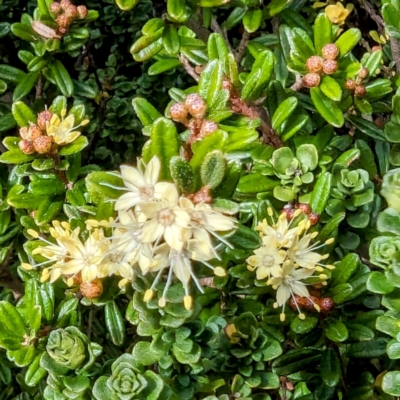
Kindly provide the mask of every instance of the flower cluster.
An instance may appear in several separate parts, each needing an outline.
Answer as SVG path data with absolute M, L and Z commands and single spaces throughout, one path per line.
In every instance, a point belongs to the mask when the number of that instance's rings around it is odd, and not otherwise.
M 248 269 L 255 272 L 258 280 L 266 280 L 266 284 L 271 286 L 276 292 L 277 301 L 273 306 L 282 307 L 281 320 L 284 321 L 285 317 L 284 311 L 287 300 L 291 297 L 297 307 L 300 318 L 304 319 L 305 315 L 301 312 L 296 300 L 296 295 L 310 300 L 313 304 L 315 309 L 319 312 L 319 307 L 310 297 L 305 281 L 312 276 L 318 277 L 323 285 L 329 277 L 324 273 L 324 269 L 334 269 L 334 266 L 321 264 L 321 261 L 326 260 L 330 254 L 321 255 L 316 250 L 333 242 L 332 238 L 321 244 L 317 242 L 311 245 L 312 240 L 317 236 L 319 232 L 309 233 L 308 231 L 311 225 L 309 220 L 303 220 L 292 228 L 293 221 L 303 212 L 299 209 L 294 212 L 292 220 L 288 221 L 286 213 L 282 213 L 277 221 L 273 220 L 273 209 L 268 209 L 269 216 L 274 222 L 271 226 L 265 218 L 257 227 L 262 239 L 262 246 L 254 251 L 254 254 L 247 259 Z
M 89 120 L 84 120 L 75 127 L 75 118 L 74 114 L 70 114 L 66 117 L 67 110 L 63 109 L 61 113 L 61 118 L 56 114 L 48 110 L 43 111 L 38 114 L 36 124 L 31 123 L 28 127 L 21 127 L 19 133 L 22 139 L 19 143 L 20 149 L 26 154 L 32 154 L 36 152 L 40 154 L 45 154 L 50 152 L 58 146 L 62 146 L 72 142 L 80 136 L 81 132 L 75 130 L 80 127 L 88 124 Z
M 189 293 L 189 285 L 192 278 L 202 292 L 202 288 L 193 270 L 192 261 L 197 261 L 210 268 L 218 276 L 225 276 L 225 269 L 211 265 L 210 261 L 219 257 L 214 238 L 229 246 L 228 242 L 216 232 L 235 230 L 236 220 L 214 210 L 210 205 L 202 203 L 195 204 L 187 198 L 180 196 L 174 183 L 158 181 L 161 165 L 158 158 L 154 157 L 146 166 L 140 160 L 137 168 L 126 166 L 121 166 L 121 174 L 125 187 L 113 187 L 127 191 L 116 201 L 115 209 L 118 213 L 117 219 L 109 221 L 98 221 L 90 220 L 86 222 L 90 233 L 86 241 L 82 242 L 79 236 L 79 228 L 72 230 L 68 223 L 55 221 L 50 232 L 56 243 L 47 242 L 45 246 L 39 247 L 33 251 L 48 260 L 36 266 L 50 265 L 43 270 L 42 279 L 53 282 L 62 275 L 67 275 L 70 285 L 78 274 L 82 282 L 88 282 L 111 275 L 121 276 L 120 285 L 121 287 L 134 278 L 135 268 L 143 274 L 158 272 L 151 287 L 145 294 L 145 301 L 151 300 L 155 293 L 155 288 L 165 270 L 169 271 L 164 291 L 159 301 L 160 307 L 166 304 L 166 293 L 172 281 L 173 275 L 181 281 L 185 290 L 184 305 L 189 310 L 192 305 L 192 298 Z M 113 228 L 112 237 L 106 237 L 102 228 Z M 28 231 L 32 236 L 39 238 L 38 232 Z M 32 268 L 25 264 L 25 268 Z

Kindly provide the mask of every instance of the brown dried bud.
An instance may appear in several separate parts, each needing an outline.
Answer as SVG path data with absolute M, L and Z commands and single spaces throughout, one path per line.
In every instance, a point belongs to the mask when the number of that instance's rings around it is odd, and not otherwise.
M 357 86 L 357 84 L 355 80 L 349 79 L 348 79 L 345 84 L 345 87 L 350 90 L 354 90 Z
M 302 82 L 305 87 L 309 87 L 309 88 L 318 86 L 320 83 L 320 75 L 314 72 L 310 72 L 303 76 L 302 81 Z
M 323 58 L 325 58 L 327 60 L 335 60 L 339 54 L 339 49 L 337 45 L 332 43 L 324 45 L 321 51 Z
M 77 7 L 75 5 L 71 4 L 65 8 L 65 15 L 74 19 L 78 16 L 77 11 Z
M 34 149 L 40 154 L 44 154 L 47 153 L 51 150 L 53 139 L 51 136 L 42 136 L 38 138 L 33 142 Z
M 297 209 L 301 210 L 303 213 L 308 214 L 310 213 L 311 209 L 309 205 L 309 204 L 304 203 L 300 203 L 299 205 L 298 203 Z
M 39 113 L 37 119 L 37 123 L 41 130 L 45 131 L 47 127 L 47 121 L 48 123 L 51 119 L 53 115 L 52 111 L 46 110 Z
M 308 218 L 311 225 L 312 226 L 317 224 L 319 220 L 319 217 L 317 213 L 313 212 L 312 212 L 308 214 Z
M 187 118 L 188 114 L 188 113 L 187 109 L 183 103 L 176 103 L 170 107 L 170 115 L 172 119 L 179 122 L 184 120 Z
M 61 0 L 60 3 L 61 8 L 65 11 L 68 6 L 72 4 L 70 0 Z
M 80 291 L 85 298 L 92 299 L 98 298 L 101 295 L 103 291 L 103 287 L 102 283 L 100 279 L 94 279 L 93 281 L 89 282 L 82 282 L 80 285 Z
M 286 214 L 286 216 L 287 220 L 290 221 L 294 218 L 294 214 L 296 210 L 293 208 L 289 209 L 285 209 L 281 212 Z
M 367 92 L 365 87 L 361 85 L 360 85 L 356 87 L 355 90 L 354 94 L 358 97 L 363 97 L 365 96 Z
M 362 67 L 362 68 L 358 74 L 358 76 L 360 79 L 364 79 L 368 77 L 369 72 L 367 68 L 366 67 Z
M 201 127 L 199 136 L 202 137 L 204 137 L 210 134 L 218 129 L 218 125 L 213 121 L 204 121 Z
M 22 139 L 28 139 L 28 127 L 22 127 L 21 129 L 20 127 L 19 133 Z
M 56 21 L 59 27 L 62 28 L 67 28 L 72 22 L 72 18 L 69 16 L 65 14 L 60 14 L 56 19 Z M 59 30 L 61 31 L 61 29 Z M 59 32 L 61 33 L 63 32 Z
M 59 14 L 61 11 L 61 4 L 58 2 L 55 2 L 51 3 L 49 8 L 50 12 L 54 13 L 55 14 Z
M 206 111 L 206 105 L 204 101 L 198 94 L 194 93 L 195 94 L 190 94 L 186 97 L 185 101 L 185 105 L 187 109 L 192 116 L 197 119 L 202 119 Z
M 308 58 L 306 62 L 306 67 L 309 72 L 320 72 L 322 69 L 322 65 L 324 60 L 319 56 L 312 56 Z
M 375 46 L 373 46 L 371 50 L 372 52 L 381 51 L 382 51 L 382 47 L 377 45 Z
M 61 35 L 65 35 L 68 31 L 68 28 L 66 28 L 60 27 L 58 30 L 58 31 Z
M 329 311 L 334 307 L 334 303 L 332 299 L 328 297 L 324 298 L 321 298 L 319 301 L 319 305 L 321 309 L 321 310 L 325 311 Z
M 85 19 L 87 17 L 88 13 L 87 7 L 83 5 L 81 5 L 77 7 L 77 15 L 79 19 Z
M 33 142 L 34 141 L 41 136 L 42 136 L 42 130 L 36 125 L 31 125 L 28 129 L 28 133 L 26 139 Z
M 18 144 L 21 151 L 26 154 L 31 154 L 35 153 L 35 150 L 32 142 L 25 139 L 22 139 Z
M 332 74 L 337 71 L 338 67 L 338 65 L 337 61 L 333 60 L 324 60 L 323 63 L 323 72 L 326 74 Z
M 193 203 L 197 204 L 202 203 L 211 204 L 213 200 L 211 194 L 211 190 L 209 186 L 205 186 L 200 189 L 200 190 L 193 194 L 188 196 L 189 199 L 193 201 Z

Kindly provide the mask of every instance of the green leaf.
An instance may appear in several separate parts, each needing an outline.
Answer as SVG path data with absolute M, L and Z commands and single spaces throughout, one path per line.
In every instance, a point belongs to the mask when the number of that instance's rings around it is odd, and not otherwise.
M 74 86 L 70 75 L 64 65 L 58 60 L 54 60 L 48 65 L 53 75 L 55 81 L 59 89 L 64 96 L 69 97 L 73 96 L 74 90 Z
M 376 51 L 373 51 L 369 56 L 365 64 L 364 63 L 364 67 L 368 69 L 368 76 L 371 77 L 376 76 L 376 70 L 379 69 L 380 64 L 383 56 L 383 52 L 380 50 Z
M 30 183 L 28 188 L 34 196 L 53 196 L 60 195 L 65 193 L 65 185 L 57 176 L 53 175 L 46 179 L 38 178 L 34 180 Z
M 198 87 L 199 94 L 205 101 L 211 112 L 215 106 L 215 102 L 218 98 L 218 94 L 221 89 L 223 77 L 223 67 L 222 63 L 218 60 L 213 60 L 208 63 L 206 67 L 202 73 L 199 82 L 199 89 Z
M 204 186 L 208 185 L 211 189 L 215 189 L 222 181 L 224 177 L 226 168 L 226 161 L 224 156 L 221 151 L 216 150 L 211 152 L 206 155 L 200 169 L 200 174 L 202 182 Z
M 331 275 L 330 284 L 334 286 L 340 284 L 347 283 L 351 277 L 355 274 L 358 268 L 359 262 L 359 258 L 357 254 L 353 253 L 349 253 L 337 264 L 335 265 L 335 269 L 333 270 Z
M 336 319 L 332 318 L 328 318 L 324 320 L 324 331 L 327 337 L 331 340 L 335 342 L 341 342 L 345 341 L 348 337 L 348 331 L 345 325 L 340 321 Z
M 369 275 L 366 285 L 368 290 L 373 293 L 383 294 L 387 294 L 392 292 L 395 288 L 387 278 L 385 275 L 380 272 L 376 271 L 372 271 Z
M 86 147 L 87 147 L 89 143 L 87 137 L 83 136 L 80 136 L 72 142 L 67 144 L 59 149 L 59 154 L 63 156 L 66 156 L 71 155 L 77 153 L 81 151 Z
M 91 172 L 85 179 L 87 189 L 93 203 L 98 204 L 102 198 L 111 199 L 118 199 L 124 192 L 125 187 L 124 187 L 122 179 L 118 176 L 113 174 L 101 171 Z M 117 188 L 121 188 L 120 190 Z
M 123 11 L 129 11 L 135 7 L 139 2 L 141 0 L 116 0 L 116 3 L 119 8 Z
M 25 373 L 24 380 L 25 384 L 29 387 L 36 387 L 43 378 L 47 375 L 47 371 L 44 369 L 40 367 L 40 361 L 42 354 L 41 352 L 40 354 L 36 356 L 36 357 L 29 366 Z
M 387 339 L 382 337 L 380 337 L 371 340 L 352 344 L 349 346 L 346 354 L 348 357 L 361 358 L 365 358 L 372 359 L 370 358 L 380 357 L 386 353 L 386 349 Z
M 35 124 L 37 120 L 36 116 L 30 108 L 24 103 L 20 101 L 18 101 L 13 103 L 12 108 L 12 114 L 19 127 L 28 127 L 30 122 L 31 123 Z
M 263 14 L 261 9 L 247 9 L 242 19 L 243 25 L 246 31 L 250 33 L 252 33 L 256 31 L 260 28 L 262 22 Z
M 122 346 L 125 341 L 126 337 L 125 328 L 125 321 L 120 310 L 115 301 L 108 301 L 105 306 L 105 322 L 106 326 L 111 338 L 112 342 L 117 346 Z
M 4 153 L 0 155 L 0 163 L 13 164 L 21 164 L 26 163 L 35 159 L 36 155 L 28 155 L 22 152 L 21 150 L 17 149 L 12 149 L 14 150 L 4 152 Z
M 323 172 L 317 180 L 311 195 L 311 199 L 310 204 L 311 210 L 319 215 L 321 215 L 324 210 L 328 200 L 330 196 L 332 184 L 332 174 L 328 172 Z
M 335 102 L 333 102 L 330 98 L 326 97 L 318 87 L 314 87 L 310 89 L 311 98 L 316 108 L 323 118 L 330 124 L 337 128 L 343 127 L 344 122 L 344 118 L 343 113 Z
M 321 368 L 321 375 L 322 379 L 327 386 L 333 387 L 337 385 L 340 379 L 341 371 L 341 365 L 340 360 L 335 350 L 330 347 L 322 352 L 320 370 Z
M 174 21 L 182 23 L 186 21 L 189 17 L 191 15 L 187 12 L 186 7 L 186 0 L 167 0 L 167 11 L 170 18 Z
M 251 173 L 253 174 L 246 175 L 241 178 L 237 187 L 237 191 L 241 193 L 248 194 L 253 193 L 257 194 L 258 193 L 270 191 L 274 189 L 275 187 L 279 185 L 280 181 L 265 176 L 260 173 Z
M 140 363 L 145 366 L 154 364 L 159 361 L 163 354 L 158 352 L 153 351 L 150 347 L 151 343 L 150 342 L 138 341 L 140 342 L 136 343 L 133 349 L 132 354 L 135 358 L 135 359 L 140 360 Z
M 386 373 L 383 377 L 382 384 L 382 390 L 386 393 L 393 396 L 400 396 L 400 372 L 398 371 L 391 371 Z
M 194 174 L 192 169 L 188 161 L 179 156 L 171 157 L 170 165 L 170 169 L 172 178 L 175 183 L 180 191 L 184 193 L 191 193 L 193 189 L 194 178 Z
M 278 107 L 276 111 L 274 113 L 272 119 L 272 128 L 276 130 L 292 115 L 296 108 L 298 104 L 298 100 L 296 97 L 292 96 L 283 101 Z
M 7 84 L 4 80 L 0 79 L 0 94 L 4 94 L 2 93 L 6 92 L 7 88 Z
M 358 44 L 361 39 L 361 32 L 359 29 L 355 28 L 350 28 L 343 33 L 335 43 L 338 47 L 340 52 L 340 58 L 344 57 L 347 54 Z
M 153 124 L 158 118 L 162 117 L 162 114 L 158 112 L 156 108 L 151 105 L 146 99 L 142 98 L 136 98 L 132 100 L 132 105 L 136 114 L 140 120 L 143 126 L 149 126 Z
M 319 13 L 314 23 L 314 42 L 316 51 L 318 55 L 321 55 L 321 51 L 324 45 L 331 43 L 333 42 L 332 33 L 332 23 L 328 17 L 325 13 Z
M 26 75 L 23 71 L 17 68 L 13 67 L 9 65 L 0 64 L 0 79 L 2 79 L 7 82 L 17 83 L 24 79 Z
M 63 205 L 63 201 L 57 201 L 46 199 L 41 203 L 36 212 L 35 217 L 35 223 L 39 226 L 44 225 L 52 221 L 59 213 L 62 209 Z
M 335 79 L 327 75 L 326 75 L 322 78 L 321 82 L 320 86 L 319 86 L 323 94 L 329 98 L 334 101 L 340 101 L 342 96 L 342 91 L 340 87 L 340 86 Z
M 169 168 L 169 164 L 172 157 L 179 155 L 179 140 L 176 128 L 174 124 L 171 120 L 161 117 L 153 123 L 151 128 L 150 139 L 148 142 L 146 151 L 143 155 L 145 161 L 148 162 L 153 156 L 157 156 L 160 160 L 162 165 L 161 169 L 160 178 L 162 180 L 169 180 L 171 177 Z
M 358 117 L 353 115 L 349 115 L 345 118 L 348 120 L 359 130 L 363 133 L 369 136 L 374 139 L 379 140 L 385 140 L 385 135 L 382 129 L 381 129 L 372 122 L 369 121 L 361 117 Z
M 166 26 L 163 32 L 162 41 L 163 41 L 163 45 L 165 49 L 169 55 L 177 55 L 179 51 L 180 47 L 180 39 L 176 28 L 172 25 L 167 25 L 169 26 Z
M 390 336 L 394 338 L 396 338 L 399 332 L 400 326 L 400 319 L 387 315 L 382 315 L 384 316 L 379 316 L 376 320 L 376 329 L 381 332 L 385 333 Z
M 157 61 L 153 64 L 152 64 L 148 70 L 148 74 L 151 76 L 158 75 L 165 72 L 181 66 L 183 64 L 177 59 L 164 59 Z
M 24 340 L 24 336 L 26 335 L 25 324 L 23 320 L 16 307 L 6 301 L 0 301 L 0 347 L 9 350 L 17 350 L 22 347 L 22 343 Z

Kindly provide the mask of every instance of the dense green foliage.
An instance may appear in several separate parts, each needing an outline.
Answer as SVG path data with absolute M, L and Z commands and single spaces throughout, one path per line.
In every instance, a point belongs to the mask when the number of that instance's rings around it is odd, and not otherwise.
M 0 298 L 0 400 L 89 400 L 231 400 L 397 400 L 400 396 L 400 30 L 400 0 L 315 3 L 310 0 L 112 0 L 75 2 L 0 0 Z

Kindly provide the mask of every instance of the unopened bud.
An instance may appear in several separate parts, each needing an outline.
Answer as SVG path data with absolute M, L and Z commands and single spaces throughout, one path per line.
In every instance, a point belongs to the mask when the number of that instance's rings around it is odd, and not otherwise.
M 83 5 L 81 5 L 77 7 L 77 15 L 79 19 L 85 19 L 87 17 L 88 13 L 87 7 Z
M 41 136 L 34 141 L 33 144 L 34 149 L 40 154 L 44 154 L 49 152 L 50 151 L 52 146 L 53 140 L 51 136 Z
M 335 60 L 339 54 L 339 49 L 337 45 L 332 43 L 324 45 L 321 51 L 322 56 L 327 60 Z
M 53 2 L 52 4 L 51 2 L 49 9 L 51 13 L 55 14 L 59 14 L 61 11 L 61 6 L 59 2 Z
M 308 216 L 308 219 L 311 226 L 315 225 L 317 224 L 319 220 L 319 216 L 315 212 L 311 212 Z
M 323 60 L 321 57 L 317 56 L 312 56 L 308 58 L 306 62 L 306 67 L 309 72 L 320 72 L 322 69 Z
M 373 46 L 371 49 L 372 52 L 381 51 L 382 51 L 382 47 L 377 45 L 378 46 Z
M 192 116 L 197 119 L 202 119 L 206 111 L 206 105 L 203 99 L 198 94 L 194 93 L 188 95 L 185 100 L 185 105 L 187 109 Z
M 22 139 L 18 144 L 21 151 L 26 154 L 31 154 L 35 153 L 35 149 L 32 142 L 25 139 Z
M 320 83 L 320 75 L 314 72 L 310 72 L 303 76 L 302 81 L 302 82 L 304 86 L 309 88 L 318 86 Z
M 80 291 L 83 296 L 89 299 L 94 299 L 100 297 L 103 291 L 103 285 L 100 279 L 94 279 L 93 281 L 89 282 L 84 282 L 80 283 Z
M 360 79 L 364 79 L 368 77 L 369 71 L 366 67 L 362 67 L 362 68 L 358 74 L 358 76 Z
M 309 204 L 304 203 L 300 203 L 299 205 L 298 203 L 297 209 L 306 214 L 309 214 L 311 210 Z
M 365 87 L 361 85 L 360 85 L 356 87 L 355 90 L 354 94 L 358 97 L 363 97 L 365 96 L 367 92 Z
M 61 8 L 65 11 L 68 6 L 72 4 L 70 0 L 61 0 L 60 3 Z
M 36 140 L 38 138 L 42 136 L 42 132 L 40 128 L 36 125 L 31 125 L 28 129 L 27 139 L 32 142 Z
M 62 28 L 67 28 L 72 22 L 72 18 L 69 16 L 65 14 L 60 14 L 56 19 L 56 21 L 59 27 Z M 60 33 L 62 33 L 61 30 Z
M 41 130 L 45 131 L 47 127 L 47 121 L 48 123 L 51 119 L 53 115 L 52 111 L 46 110 L 39 113 L 37 119 L 37 124 Z
M 337 71 L 338 67 L 338 65 L 337 61 L 333 60 L 324 60 L 323 63 L 323 72 L 326 74 L 332 74 Z
M 75 5 L 71 4 L 70 5 L 66 7 L 65 11 L 65 15 L 72 18 L 73 19 L 77 17 L 78 16 L 77 11 L 77 7 Z
M 176 103 L 172 105 L 170 109 L 170 115 L 172 119 L 179 122 L 184 120 L 187 118 L 188 114 L 188 113 L 187 109 L 183 103 Z
M 357 86 L 357 85 L 356 81 L 352 79 L 348 79 L 345 84 L 345 87 L 350 90 L 354 90 Z
M 204 137 L 210 134 L 218 129 L 218 125 L 213 121 L 204 121 L 201 126 L 200 133 L 200 137 Z
M 21 129 L 20 127 L 19 133 L 22 139 L 24 139 L 28 140 L 28 127 L 22 127 Z

